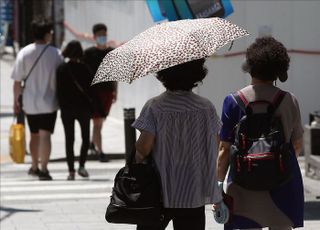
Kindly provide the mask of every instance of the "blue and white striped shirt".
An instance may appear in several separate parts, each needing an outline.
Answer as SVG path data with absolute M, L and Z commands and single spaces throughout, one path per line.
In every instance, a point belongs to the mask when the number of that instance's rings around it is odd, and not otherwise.
M 217 187 L 217 180 L 215 175 L 217 152 L 217 136 L 221 126 L 220 120 L 213 105 L 209 100 L 199 96 L 190 91 L 166 91 L 160 95 L 149 100 L 144 106 L 139 117 L 135 121 L 132 126 L 141 131 L 143 130 L 151 133 L 155 135 L 155 144 L 153 150 L 153 155 L 157 166 L 161 176 L 164 207 L 169 208 L 194 208 L 217 202 L 221 200 L 221 194 Z

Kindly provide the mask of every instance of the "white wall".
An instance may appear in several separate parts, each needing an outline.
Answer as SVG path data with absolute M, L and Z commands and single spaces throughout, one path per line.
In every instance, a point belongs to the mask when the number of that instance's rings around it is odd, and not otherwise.
M 266 26 L 271 30 L 271 34 L 289 49 L 320 50 L 320 1 L 300 1 L 232 1 L 235 12 L 227 19 L 245 28 L 250 32 L 251 36 L 236 41 L 230 52 L 243 51 L 250 45 L 259 34 L 259 27 Z M 123 1 L 100 1 L 89 0 L 85 1 L 65 1 L 65 20 L 78 31 L 90 33 L 92 24 L 102 21 L 108 25 L 109 38 L 122 41 L 127 40 L 154 24 L 148 11 L 145 1 Z M 320 110 L 320 95 L 319 91 L 320 83 L 320 55 L 290 54 L 291 60 L 291 66 L 289 72 L 289 80 L 285 83 L 278 85 L 283 89 L 291 91 L 297 96 L 301 109 L 303 123 L 307 123 L 309 113 L 316 110 Z M 201 86 L 196 90 L 199 94 L 208 97 L 216 106 L 220 114 L 223 99 L 227 94 L 249 83 L 251 78 L 240 70 L 245 56 L 238 56 L 229 58 L 208 58 L 207 65 L 209 71 L 208 75 Z M 164 88 L 150 75 L 129 85 L 125 83 L 119 83 L 119 100 L 112 109 L 111 116 L 122 118 L 122 107 L 135 107 L 137 115 L 145 101 L 149 98 L 160 93 Z M 73 39 L 72 35 L 66 32 L 66 40 Z M 228 53 L 226 48 L 218 53 Z M 83 46 L 89 46 L 85 42 Z

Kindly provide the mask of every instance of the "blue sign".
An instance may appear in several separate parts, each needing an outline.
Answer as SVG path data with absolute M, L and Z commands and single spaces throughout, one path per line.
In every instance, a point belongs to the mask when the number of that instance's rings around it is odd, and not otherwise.
M 5 22 L 12 22 L 13 20 L 13 4 L 11 0 L 1 0 L 0 3 L 0 21 Z
M 205 18 L 212 17 L 219 17 L 224 18 L 228 16 L 233 12 L 233 8 L 231 4 L 230 0 L 146 0 L 150 12 L 152 16 L 154 21 L 157 22 L 166 19 L 173 21 L 183 19 Z
M 165 12 L 160 4 L 159 0 L 147 0 L 147 5 L 149 9 L 149 10 L 154 22 L 156 22 L 161 21 L 166 19 L 165 14 Z

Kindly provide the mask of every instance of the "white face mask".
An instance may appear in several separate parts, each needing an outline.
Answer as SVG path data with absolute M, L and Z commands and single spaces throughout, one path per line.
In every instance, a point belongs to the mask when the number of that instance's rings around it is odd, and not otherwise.
M 97 44 L 102 46 L 105 45 L 106 45 L 107 37 L 108 36 L 97 36 L 96 38 L 96 42 Z

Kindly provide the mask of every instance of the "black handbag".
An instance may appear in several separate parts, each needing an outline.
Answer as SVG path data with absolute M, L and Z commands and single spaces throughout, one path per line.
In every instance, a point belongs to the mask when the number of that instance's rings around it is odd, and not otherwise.
M 134 150 L 125 166 L 119 170 L 115 178 L 110 202 L 107 208 L 105 216 L 106 221 L 113 223 L 119 223 L 143 225 L 160 225 L 163 218 L 163 211 L 161 185 L 160 177 L 153 161 L 151 153 L 145 163 L 132 163 L 135 155 L 135 150 Z

